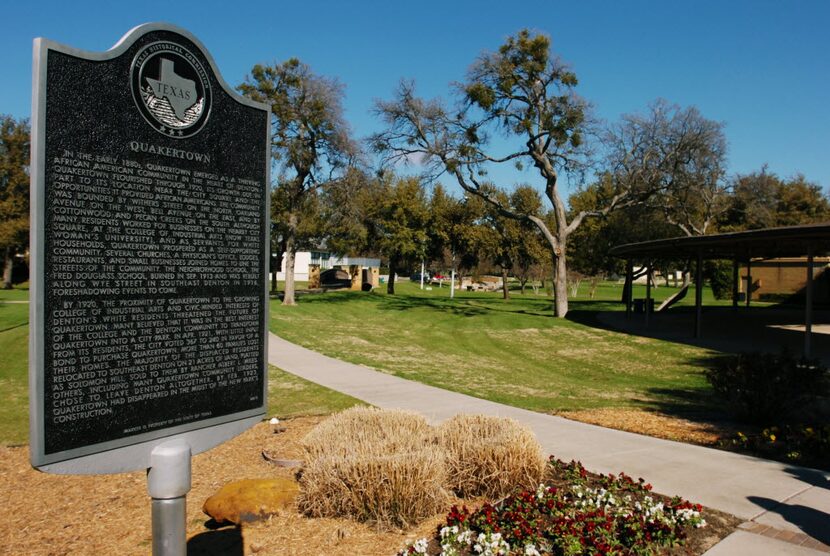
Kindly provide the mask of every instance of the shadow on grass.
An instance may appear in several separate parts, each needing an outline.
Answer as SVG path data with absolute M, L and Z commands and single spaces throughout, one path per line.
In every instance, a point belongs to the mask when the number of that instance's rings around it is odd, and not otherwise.
M 6 332 L 11 330 L 25 326 L 28 326 L 28 321 L 22 323 L 7 327 L 9 328 L 0 329 L 0 333 Z
M 572 301 L 569 305 L 569 310 L 566 318 L 571 321 L 587 326 L 598 328 L 605 330 L 620 331 L 599 321 L 598 314 L 601 312 L 620 310 L 620 304 L 616 302 L 604 300 L 584 300 L 582 301 Z
M 243 540 L 240 528 L 235 527 L 213 530 L 198 534 L 189 539 L 187 543 L 187 556 L 244 556 Z
M 576 322 L 609 330 L 622 331 L 602 321 L 597 317 L 602 313 L 614 313 L 625 314 L 625 305 L 619 301 L 604 299 L 596 300 L 574 300 L 569 303 L 570 309 L 567 318 Z M 680 305 L 672 307 L 668 312 L 652 313 L 652 319 L 659 319 L 666 314 L 694 316 L 695 307 L 691 306 Z M 632 319 L 643 319 L 643 314 L 636 314 L 632 312 Z M 710 309 L 721 309 L 721 307 L 704 307 L 704 312 Z
M 464 297 L 462 293 L 454 298 L 422 296 L 405 294 L 386 295 L 382 294 L 368 294 L 361 292 L 329 292 L 329 293 L 304 296 L 300 303 L 312 305 L 336 305 L 350 303 L 372 303 L 378 305 L 379 310 L 393 311 L 426 310 L 464 316 L 478 316 L 493 312 L 513 313 L 541 317 L 553 317 L 552 301 L 548 299 L 520 299 L 505 302 L 502 298 L 472 297 Z
M 655 313 L 647 325 L 643 314 L 632 314 L 628 319 L 619 304 L 600 302 L 580 302 L 577 308 L 568 313 L 568 319 L 584 325 L 628 335 L 662 340 L 727 353 L 752 352 L 763 351 L 778 354 L 784 347 L 795 353 L 803 353 L 805 342 L 803 309 L 791 306 L 741 307 L 736 310 L 725 306 L 704 307 L 700 324 L 700 336 L 695 338 L 695 307 L 676 307 L 664 313 Z M 827 326 L 830 322 L 830 311 L 816 310 L 813 314 L 813 333 L 811 339 L 811 357 L 819 359 L 830 366 L 830 333 Z
M 389 296 L 383 299 L 383 304 L 379 309 L 390 311 L 403 311 L 416 309 L 427 310 L 449 314 L 471 317 L 485 314 L 487 311 L 482 307 L 477 307 L 472 305 L 467 301 L 459 301 L 401 295 Z
M 650 399 L 636 402 L 636 405 L 642 409 L 685 420 L 722 429 L 727 433 L 740 424 L 729 411 L 722 405 L 720 400 L 710 388 L 691 389 L 669 388 L 650 388 L 646 391 Z
M 723 400 L 707 384 L 699 387 L 686 388 L 678 387 L 652 387 L 645 390 L 645 399 L 634 401 L 634 405 L 642 410 L 692 422 L 719 431 L 723 438 L 731 437 L 738 430 L 748 430 L 754 427 L 737 418 Z M 687 359 L 688 364 L 703 370 L 711 368 L 724 356 L 719 354 Z
M 354 303 L 370 303 L 377 304 L 381 310 L 404 311 L 412 309 L 425 309 L 445 313 L 466 316 L 475 316 L 493 312 L 509 313 L 539 317 L 554 318 L 554 299 L 549 297 L 514 295 L 508 300 L 496 295 L 478 295 L 460 292 L 453 298 L 446 296 L 439 297 L 399 293 L 391 295 L 375 291 L 371 293 L 352 291 L 332 291 L 320 293 L 310 293 L 302 295 L 298 303 L 312 305 L 336 305 Z M 618 303 L 607 301 L 572 301 L 571 306 L 577 309 L 568 314 L 568 319 L 575 322 L 589 324 L 597 321 L 593 313 L 600 311 L 614 310 L 620 307 Z
M 308 304 L 312 305 L 319 304 L 336 304 L 362 302 L 378 302 L 382 299 L 380 295 L 364 292 L 348 290 L 341 291 L 335 291 L 308 293 L 303 293 L 296 296 L 299 304 Z
M 440 299 L 401 295 L 402 296 L 387 297 L 381 309 L 398 311 L 412 309 L 427 309 L 445 313 L 473 317 L 495 312 L 509 314 L 548 318 L 554 318 L 551 302 L 547 300 L 522 299 L 512 303 L 502 299 L 472 298 Z

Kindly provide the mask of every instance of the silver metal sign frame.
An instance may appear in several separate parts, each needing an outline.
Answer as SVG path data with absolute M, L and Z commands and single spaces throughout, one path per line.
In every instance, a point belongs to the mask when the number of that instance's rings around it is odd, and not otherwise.
M 260 421 L 266 413 L 268 389 L 268 338 L 269 304 L 267 272 L 270 258 L 268 241 L 264 242 L 265 277 L 261 327 L 264 335 L 262 348 L 263 366 L 262 373 L 263 387 L 262 406 L 257 408 L 50 454 L 45 454 L 45 376 L 44 371 L 45 359 L 44 330 L 45 322 L 45 239 L 46 111 L 47 61 L 50 52 L 62 53 L 92 61 L 106 61 L 120 56 L 145 34 L 155 31 L 170 31 L 183 36 L 199 48 L 224 91 L 239 103 L 264 111 L 267 123 L 263 158 L 266 194 L 263 217 L 266 238 L 270 231 L 268 192 L 270 185 L 270 107 L 238 95 L 223 79 L 212 56 L 200 41 L 188 31 L 167 23 L 149 23 L 132 28 L 112 49 L 105 52 L 85 51 L 40 38 L 34 40 L 32 124 L 30 274 L 29 400 L 30 404 L 30 449 L 32 465 L 42 471 L 63 474 L 97 474 L 133 471 L 151 467 L 151 454 L 155 448 L 163 444 L 183 442 L 189 445 L 191 455 L 203 452 L 239 434 Z

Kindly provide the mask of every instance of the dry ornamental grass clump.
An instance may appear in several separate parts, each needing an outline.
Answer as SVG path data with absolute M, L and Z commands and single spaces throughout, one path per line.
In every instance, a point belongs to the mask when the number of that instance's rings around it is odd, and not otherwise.
M 324 456 L 385 455 L 417 451 L 426 446 L 435 444 L 435 431 L 421 414 L 400 410 L 384 410 L 368 407 L 353 407 L 332 416 L 312 430 L 301 442 L 309 460 Z
M 300 479 L 300 494 L 297 501 L 300 510 L 311 517 L 347 517 L 374 524 L 380 528 L 407 527 L 444 509 L 447 503 L 445 455 L 441 448 L 436 445 L 434 431 L 422 416 L 404 411 L 384 411 L 362 407 L 347 410 L 332 417 L 309 433 L 303 443 L 307 462 Z
M 506 496 L 518 488 L 533 489 L 541 482 L 545 461 L 541 448 L 532 432 L 512 419 L 477 415 L 457 415 L 440 426 L 438 430 L 439 443 L 447 452 L 448 487 L 461 497 L 484 496 L 495 498 Z
M 381 456 L 373 454 L 318 458 L 304 468 L 300 482 L 299 508 L 307 515 L 314 517 L 347 517 L 385 529 L 392 527 L 407 528 L 445 509 L 448 502 L 448 495 L 443 485 L 446 481 L 446 470 L 443 452 L 435 446 L 429 446 L 415 452 Z
M 463 497 L 481 496 L 502 497 L 519 488 L 534 489 L 541 480 L 545 462 L 539 445 L 531 431 L 510 419 L 473 415 L 457 415 L 435 430 L 419 414 L 402 411 L 388 411 L 357 406 L 333 416 L 310 432 L 302 442 L 307 462 L 301 473 L 298 506 L 306 515 L 314 517 L 347 517 L 385 527 L 408 527 L 444 509 L 448 501 L 448 489 Z

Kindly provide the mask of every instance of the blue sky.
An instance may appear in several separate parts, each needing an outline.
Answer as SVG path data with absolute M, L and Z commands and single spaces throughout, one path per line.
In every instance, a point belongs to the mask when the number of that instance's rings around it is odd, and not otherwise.
M 467 68 L 482 51 L 496 49 L 506 37 L 525 27 L 551 35 L 555 53 L 572 65 L 581 83 L 576 90 L 593 104 L 599 117 L 613 122 L 623 113 L 641 111 L 658 96 L 683 106 L 696 105 L 705 117 L 724 122 L 729 145 L 730 173 L 747 173 L 767 162 L 770 170 L 786 177 L 799 171 L 826 189 L 830 186 L 830 8 L 828 0 L 766 1 L 598 1 L 570 2 L 526 0 L 509 9 L 508 3 L 486 0 L 401 2 L 385 1 L 240 2 L 180 1 L 105 2 L 41 0 L 3 3 L 4 30 L 0 35 L 0 112 L 20 117 L 31 115 L 31 42 L 38 35 L 86 50 L 107 50 L 134 25 L 151 21 L 166 21 L 188 29 L 207 46 L 228 83 L 239 84 L 254 63 L 271 63 L 296 55 L 319 73 L 338 78 L 346 87 L 346 115 L 357 137 L 378 130 L 378 123 L 369 112 L 375 99 L 388 98 L 401 78 L 413 78 L 423 96 L 448 96 L 450 82 L 462 79 Z

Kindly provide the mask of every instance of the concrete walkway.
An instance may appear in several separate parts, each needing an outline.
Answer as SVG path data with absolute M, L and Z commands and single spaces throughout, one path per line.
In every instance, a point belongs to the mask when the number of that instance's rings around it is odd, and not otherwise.
M 290 343 L 271 333 L 269 341 L 269 362 L 288 372 L 382 408 L 402 408 L 420 412 L 433 422 L 439 422 L 458 413 L 476 413 L 514 418 L 532 428 L 545 452 L 564 460 L 578 459 L 591 471 L 606 473 L 624 472 L 634 477 L 643 477 L 660 493 L 680 496 L 712 508 L 727 512 L 746 520 L 741 529 L 710 550 L 706 555 L 779 554 L 805 555 L 830 553 L 830 474 L 809 469 L 732 453 L 599 427 L 504 405 L 432 387 L 327 357 Z

